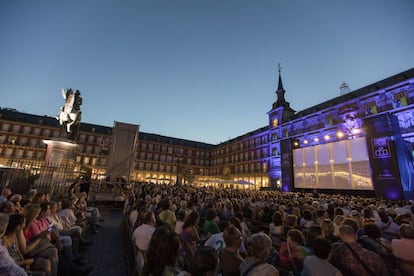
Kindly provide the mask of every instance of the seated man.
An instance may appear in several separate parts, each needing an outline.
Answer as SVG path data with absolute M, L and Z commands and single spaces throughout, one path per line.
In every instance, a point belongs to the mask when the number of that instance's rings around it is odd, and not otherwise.
M 240 231 L 234 226 L 229 226 L 224 230 L 223 235 L 226 247 L 222 249 L 219 253 L 220 263 L 220 268 L 223 276 L 240 275 L 240 266 L 243 261 L 243 259 L 239 253 L 239 249 L 242 243 L 242 235 Z
M 383 261 L 379 255 L 366 249 L 356 241 L 356 231 L 349 225 L 342 225 L 339 230 L 339 235 L 342 242 L 333 243 L 333 249 L 331 263 L 340 270 L 343 275 L 388 275 L 388 271 Z

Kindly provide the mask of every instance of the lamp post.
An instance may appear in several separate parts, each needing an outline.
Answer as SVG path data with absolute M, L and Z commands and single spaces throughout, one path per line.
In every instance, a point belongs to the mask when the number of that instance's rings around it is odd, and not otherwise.
M 182 184 L 182 180 L 180 176 L 180 165 L 183 159 L 179 153 L 179 151 L 178 150 L 174 150 L 173 154 L 177 169 L 176 170 L 176 181 L 175 185 L 177 185 L 177 186 Z
M 177 157 L 176 156 L 176 160 L 175 158 L 177 168 L 176 171 L 176 181 L 175 185 L 181 185 L 180 172 L 180 168 L 181 158 Z

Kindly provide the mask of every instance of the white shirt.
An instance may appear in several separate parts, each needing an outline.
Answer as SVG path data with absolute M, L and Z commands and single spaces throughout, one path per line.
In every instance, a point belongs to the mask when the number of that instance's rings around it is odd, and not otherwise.
M 136 247 L 140 250 L 144 250 L 145 252 L 148 248 L 152 235 L 155 230 L 156 229 L 152 226 L 147 224 L 142 224 L 142 225 L 136 228 L 133 233 L 132 238 L 134 240 Z
M 204 243 L 205 246 L 209 246 L 215 249 L 216 249 L 217 252 L 219 252 L 224 248 L 226 247 L 223 236 L 223 232 L 222 232 L 215 234 L 211 235 L 209 239 Z M 239 253 L 243 253 L 247 251 L 246 250 L 243 241 L 241 245 L 239 248 Z

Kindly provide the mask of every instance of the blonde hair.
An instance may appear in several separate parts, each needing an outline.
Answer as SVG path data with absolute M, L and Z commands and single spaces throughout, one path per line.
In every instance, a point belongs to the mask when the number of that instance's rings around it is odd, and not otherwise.
M 249 251 L 250 255 L 257 258 L 261 260 L 266 260 L 270 253 L 270 252 L 272 245 L 272 241 L 270 237 L 266 234 L 262 232 L 251 235 L 251 238 L 249 246 Z
M 36 217 L 40 214 L 41 210 L 40 204 L 30 204 L 25 206 L 22 212 L 22 215 L 25 216 L 26 220 L 26 225 L 25 230 L 27 230 L 30 226 L 30 225 Z

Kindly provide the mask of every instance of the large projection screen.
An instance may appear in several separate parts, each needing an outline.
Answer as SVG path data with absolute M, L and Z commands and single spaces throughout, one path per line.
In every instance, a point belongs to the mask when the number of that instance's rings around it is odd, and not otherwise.
M 353 139 L 296 149 L 293 150 L 294 187 L 299 189 L 303 188 L 308 189 L 330 189 L 353 190 L 373 190 L 370 167 L 365 137 Z

